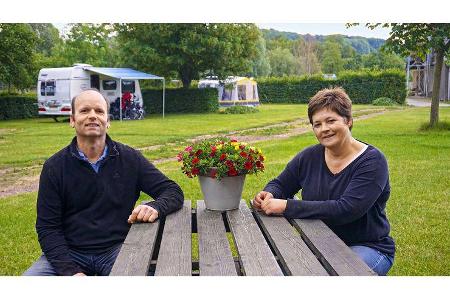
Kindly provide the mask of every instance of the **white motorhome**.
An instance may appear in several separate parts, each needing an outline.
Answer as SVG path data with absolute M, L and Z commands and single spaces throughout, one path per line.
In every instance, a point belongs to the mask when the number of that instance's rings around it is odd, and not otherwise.
M 101 92 L 111 105 L 116 101 L 120 101 L 120 96 L 127 92 L 131 93 L 133 101 L 143 107 L 143 100 L 138 79 L 159 79 L 159 77 L 130 69 L 120 68 L 99 68 L 86 64 L 75 64 L 71 67 L 57 68 L 45 68 L 40 70 L 37 85 L 39 115 L 48 116 L 69 116 L 71 113 L 71 99 L 84 90 L 91 88 L 96 88 Z M 148 77 L 153 76 L 153 78 Z

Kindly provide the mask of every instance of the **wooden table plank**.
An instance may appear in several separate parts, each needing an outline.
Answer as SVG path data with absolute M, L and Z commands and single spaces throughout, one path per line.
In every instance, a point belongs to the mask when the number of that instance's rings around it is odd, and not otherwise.
M 227 217 L 239 255 L 244 274 L 248 276 L 273 276 L 275 275 L 282 276 L 283 274 L 274 256 L 271 251 L 249 209 L 244 201 L 241 201 L 239 209 L 226 212 Z
M 143 276 L 147 276 L 148 270 L 155 245 L 156 238 L 159 226 L 159 220 L 153 223 L 136 223 L 132 225 L 123 244 L 109 276 L 124 276 L 128 275 Z
M 155 276 L 192 276 L 191 236 L 191 201 L 184 201 L 183 207 L 178 211 L 168 215 L 166 218 L 160 247 L 156 265 Z
M 316 254 L 327 269 L 332 275 L 376 275 L 340 238 L 320 220 L 299 219 L 295 219 L 294 224 L 300 231 L 311 250 Z
M 221 212 L 205 210 L 206 208 L 203 200 L 199 200 L 197 203 L 197 224 L 199 248 L 199 266 L 200 276 L 238 276 L 235 265 L 231 252 L 229 243 L 226 234 L 225 225 L 224 225 Z
M 263 215 L 263 213 L 255 212 L 255 215 L 260 221 L 261 226 L 278 257 L 281 263 L 284 267 L 289 275 L 304 275 L 308 276 L 315 275 L 328 276 L 327 272 L 302 239 L 300 235 L 284 217 Z

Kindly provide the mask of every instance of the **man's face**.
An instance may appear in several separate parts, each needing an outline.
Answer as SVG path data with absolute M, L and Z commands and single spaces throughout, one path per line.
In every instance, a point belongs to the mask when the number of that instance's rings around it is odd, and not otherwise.
M 78 96 L 76 100 L 73 114 L 70 118 L 70 125 L 75 128 L 77 136 L 88 137 L 104 137 L 106 134 L 106 130 L 109 126 L 108 114 L 107 109 L 107 105 L 101 94 L 95 91 L 85 91 Z

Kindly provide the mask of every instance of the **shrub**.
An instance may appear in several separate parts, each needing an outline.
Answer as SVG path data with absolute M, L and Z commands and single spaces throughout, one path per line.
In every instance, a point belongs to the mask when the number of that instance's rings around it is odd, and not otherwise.
M 395 70 L 385 70 L 383 71 L 351 71 L 341 72 L 336 80 L 325 79 L 321 76 L 301 76 L 270 78 L 264 78 L 258 79 L 258 85 L 260 100 L 263 103 L 307 103 L 311 97 L 321 89 L 342 86 L 354 103 L 359 103 L 370 104 L 374 100 L 380 97 L 388 97 L 400 104 L 404 104 L 406 96 L 405 82 L 406 78 L 403 71 Z
M 209 88 L 202 89 L 194 88 L 187 89 L 181 88 L 177 89 L 165 89 L 165 113 L 188 113 L 211 112 L 216 112 L 219 106 L 217 89 Z M 143 89 L 142 92 L 144 104 L 145 113 L 162 113 L 162 90 L 148 89 Z
M 245 106 L 232 106 L 225 108 L 221 108 L 219 111 L 219 113 L 224 114 L 238 114 L 257 113 L 258 111 L 258 109 L 253 107 Z
M 398 104 L 399 103 L 397 103 L 391 99 L 387 97 L 381 97 L 374 100 L 373 99 L 372 105 L 379 106 L 394 106 Z
M 38 111 L 36 95 L 2 95 L 0 98 L 0 120 L 19 119 L 30 118 L 38 116 Z

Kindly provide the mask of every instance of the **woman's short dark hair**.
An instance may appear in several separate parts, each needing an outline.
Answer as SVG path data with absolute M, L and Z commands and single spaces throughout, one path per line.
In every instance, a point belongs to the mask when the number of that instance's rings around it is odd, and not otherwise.
M 352 103 L 349 97 L 346 93 L 344 89 L 340 87 L 335 87 L 337 88 L 323 89 L 316 93 L 310 100 L 308 106 L 308 115 L 310 123 L 313 124 L 312 117 L 316 112 L 324 108 L 328 109 L 336 113 L 347 120 L 347 121 L 352 120 L 352 113 L 351 109 Z M 350 127 L 351 131 L 353 123 Z

